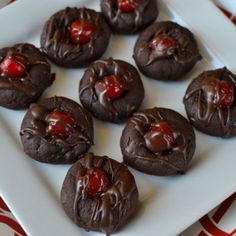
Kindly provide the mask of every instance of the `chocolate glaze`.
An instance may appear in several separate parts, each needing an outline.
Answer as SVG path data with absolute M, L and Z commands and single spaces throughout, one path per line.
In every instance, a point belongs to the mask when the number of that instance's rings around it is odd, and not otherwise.
M 24 79 L 19 80 L 21 81 L 17 81 L 10 79 L 1 79 L 0 82 L 0 88 L 3 89 L 7 89 L 16 91 L 21 92 L 27 95 L 27 96 L 34 97 L 37 93 L 37 88 L 34 86 L 30 84 L 24 84 L 22 87 L 22 81 L 26 80 Z
M 180 76 L 190 70 L 201 57 L 197 44 L 192 33 L 188 29 L 181 26 L 173 22 L 167 21 L 165 22 L 158 22 L 153 24 L 143 31 L 139 37 L 135 45 L 134 52 L 134 58 L 137 65 L 142 72 L 146 75 L 155 79 L 162 80 L 175 80 L 180 78 Z M 150 43 L 158 36 L 164 36 L 172 38 L 176 41 L 176 45 L 170 48 L 162 55 L 157 55 L 154 50 L 150 49 Z
M 133 14 L 135 14 L 135 20 L 134 22 L 135 28 L 136 31 L 139 25 L 140 27 L 140 25 L 142 21 L 143 16 L 143 12 L 147 5 L 149 4 L 150 0 L 133 0 L 134 6 L 135 4 L 135 9 Z M 118 6 L 117 8 L 117 3 L 113 4 L 110 3 L 113 1 L 110 1 L 105 3 L 107 6 L 109 10 L 108 9 L 108 14 L 110 18 L 111 18 L 113 23 L 117 23 L 118 20 L 121 14 L 123 14 L 121 9 Z
M 176 24 L 174 25 L 169 24 L 169 25 L 162 24 L 158 24 L 161 26 L 156 28 L 156 30 L 152 36 L 150 41 L 146 43 L 150 43 L 155 37 L 162 35 L 160 36 L 166 36 L 176 40 L 177 44 L 173 47 L 170 47 L 168 51 L 163 55 L 159 57 L 151 50 L 150 51 L 149 58 L 146 65 L 148 65 L 159 59 L 173 58 L 176 62 L 181 63 L 190 63 L 190 62 L 199 60 L 201 57 L 199 53 L 198 48 L 194 48 L 190 47 L 190 43 L 191 45 L 193 37 L 192 36 L 186 28 L 181 27 Z M 144 44 L 138 49 L 138 54 L 145 50 L 147 46 L 148 45 Z
M 58 143 L 62 143 L 64 145 L 68 145 L 73 146 L 79 143 L 84 142 L 89 145 L 91 145 L 92 144 L 90 139 L 86 134 L 86 130 L 77 123 L 73 126 L 73 131 L 69 137 L 65 139 L 58 139 L 50 135 L 49 131 L 48 130 L 48 124 L 47 115 L 54 111 L 50 111 L 46 109 L 46 108 L 38 104 L 33 103 L 35 104 L 31 104 L 30 109 L 31 114 L 32 118 L 31 123 L 31 127 L 22 129 L 20 133 L 23 136 L 25 132 L 26 133 L 26 137 L 28 136 L 35 135 L 39 136 L 44 139 L 48 142 L 52 144 Z
M 70 8 L 68 7 L 56 13 L 47 21 L 44 27 L 41 37 L 41 46 L 43 50 L 53 62 L 62 66 L 71 67 L 78 67 L 83 66 L 101 56 L 107 47 L 110 36 L 110 32 L 108 27 L 101 14 L 96 12 L 93 10 L 85 8 Z M 94 23 L 96 27 L 95 31 L 92 35 L 91 39 L 88 43 L 84 44 L 77 44 L 73 43 L 70 37 L 71 24 L 76 20 L 80 19 L 87 19 Z M 104 42 L 100 41 L 102 37 Z
M 0 55 L 7 55 L 7 53 L 17 53 L 22 55 L 26 58 L 27 62 L 26 75 L 22 78 L 7 78 L 4 74 L 0 75 L 0 88 L 4 90 L 8 91 L 7 96 L 1 100 L 1 105 L 9 108 L 16 109 L 21 109 L 27 107 L 30 103 L 34 101 L 41 95 L 45 88 L 51 85 L 55 78 L 55 74 L 50 74 L 50 66 L 44 54 L 41 52 L 34 46 L 30 44 L 24 43 L 26 44 L 17 44 L 11 47 L 4 48 L 0 50 Z M 11 100 L 14 100 L 14 97 L 19 97 L 13 104 Z M 1 61 L 4 57 L 2 56 Z
M 96 116 L 96 117 L 114 122 L 120 122 L 124 120 L 134 112 L 140 104 L 143 98 L 144 94 L 144 89 L 142 83 L 138 74 L 135 68 L 126 62 L 110 58 L 107 60 L 100 60 L 95 62 L 90 65 L 82 79 L 80 83 L 79 94 L 82 104 Z M 114 75 L 123 79 L 127 83 L 126 89 L 119 98 L 114 100 L 110 98 L 106 95 L 106 90 L 104 86 L 101 82 L 105 76 L 109 76 L 110 75 Z M 135 101 L 132 96 L 135 95 L 135 92 L 137 97 Z M 102 111 L 97 113 L 96 109 Z M 104 115 L 98 114 L 100 113 L 104 113 Z M 93 108 L 97 106 L 98 108 Z
M 202 131 L 215 136 L 230 137 L 234 132 L 235 127 L 234 123 L 235 115 L 235 103 L 236 81 L 236 76 L 224 67 L 224 68 L 212 71 L 206 71 L 201 74 L 190 84 L 184 97 L 184 101 L 187 113 L 191 122 L 194 125 Z M 220 100 L 220 85 L 221 81 L 225 81 L 233 86 L 233 100 L 231 106 L 223 107 L 219 104 Z M 210 130 L 213 122 L 213 127 L 216 122 L 219 123 L 218 132 L 212 128 L 212 131 Z M 190 101 L 192 107 L 195 111 L 195 114 L 192 114 L 192 111 L 188 112 L 189 103 Z M 218 122 L 215 120 L 218 119 Z
M 158 36 L 164 36 L 169 37 L 175 40 L 176 41 L 176 45 L 169 48 L 166 52 L 161 55 L 160 56 L 156 54 L 154 50 L 151 50 L 151 51 L 147 65 L 151 64 L 152 63 L 156 60 L 170 58 L 174 58 L 174 60 L 180 63 L 188 63 L 194 60 L 201 58 L 199 54 L 194 51 L 188 49 L 188 46 L 191 41 L 187 34 L 187 33 L 180 29 L 176 28 L 169 31 L 162 29 L 158 30 L 153 38 L 153 39 Z M 141 47 L 139 50 L 143 50 L 145 49 Z
M 107 235 L 109 235 L 117 230 L 126 223 L 127 219 L 135 212 L 138 204 L 138 190 L 134 178 L 125 165 L 109 158 L 106 156 L 96 156 L 92 153 L 88 153 L 76 163 L 72 167 L 69 171 L 64 181 L 61 193 L 61 200 L 66 212 L 73 221 L 80 226 L 88 230 L 102 231 Z M 85 174 L 87 169 L 98 168 L 105 171 L 109 176 L 110 184 L 106 190 L 101 195 L 94 198 L 87 196 L 85 189 L 86 189 L 86 182 L 80 180 Z M 90 211 L 84 211 L 80 208 L 86 208 Z
M 192 128 L 185 118 L 173 110 L 161 108 L 155 108 L 144 110 L 142 112 L 136 113 L 131 117 L 122 133 L 121 140 L 121 148 L 124 160 L 128 164 L 139 170 L 150 174 L 161 175 L 167 175 L 185 172 L 192 157 L 195 149 L 195 136 Z M 167 122 L 173 130 L 174 143 L 163 143 L 164 146 L 160 146 L 158 149 L 151 146 L 147 146 L 148 137 L 146 136 L 148 133 L 152 124 L 161 122 Z
M 61 97 L 54 97 L 52 98 L 44 99 L 38 104 L 31 104 L 30 108 L 25 117 L 22 123 L 20 134 L 26 153 L 33 158 L 40 161 L 53 163 L 70 163 L 76 161 L 77 156 L 74 156 L 78 154 L 83 154 L 93 143 L 93 130 L 91 118 L 85 110 L 72 100 Z M 64 138 L 64 139 L 51 135 L 48 129 L 48 122 L 47 118 L 50 113 L 55 110 L 60 110 L 71 115 L 75 120 L 75 124 L 71 128 L 71 132 L 69 136 Z M 38 149 L 41 149 L 40 145 L 47 147 L 48 145 L 48 150 L 42 150 L 42 154 Z M 34 141 L 40 146 L 35 150 L 32 146 L 35 146 Z M 46 155 L 46 161 L 44 159 L 44 155 Z
M 74 11 L 73 14 L 70 15 L 71 8 L 67 7 L 64 11 L 61 11 L 60 18 L 54 18 L 54 20 L 50 21 L 48 25 L 48 32 L 49 32 L 46 37 L 46 43 L 45 48 L 49 48 L 53 47 L 53 49 L 56 53 L 56 55 L 55 56 L 59 58 L 63 58 L 70 54 L 69 48 L 64 49 L 61 45 L 60 43 L 62 42 L 66 44 L 70 44 L 71 40 L 69 32 L 70 32 L 70 27 L 73 22 L 74 21 L 78 19 L 85 19 L 90 20 L 95 23 L 96 22 L 98 22 L 99 18 L 99 14 L 96 14 L 94 18 L 92 12 L 88 11 L 84 8 L 82 8 L 77 12 Z M 94 43 L 101 29 L 100 30 L 101 26 L 100 24 L 96 25 L 96 30 L 92 35 L 90 42 L 88 43 L 89 53 L 91 54 L 93 53 L 93 49 Z M 78 52 L 82 50 L 82 45 L 78 43 L 74 45 L 74 52 L 78 51 Z M 60 25 L 60 29 L 56 28 Z
M 173 129 L 168 123 L 168 122 L 163 121 L 159 121 L 155 123 L 152 125 L 151 123 L 151 128 L 153 125 L 157 125 L 166 124 L 171 130 L 171 134 L 166 133 L 159 130 L 153 130 L 149 129 L 149 131 L 144 134 L 144 138 L 146 146 L 150 151 L 156 154 L 160 153 L 164 151 L 170 151 L 173 147 L 175 145 L 174 141 L 181 135 L 177 130 L 176 128 Z
M 103 13 L 106 17 L 111 26 L 112 30 L 119 33 L 125 33 L 130 34 L 135 33 L 143 29 L 148 25 L 154 21 L 158 15 L 158 11 L 157 4 L 155 0 L 133 0 L 134 5 L 135 3 L 135 8 L 134 12 L 130 13 L 123 13 L 121 9 L 119 7 L 118 9 L 117 0 L 102 0 L 101 3 L 101 8 Z

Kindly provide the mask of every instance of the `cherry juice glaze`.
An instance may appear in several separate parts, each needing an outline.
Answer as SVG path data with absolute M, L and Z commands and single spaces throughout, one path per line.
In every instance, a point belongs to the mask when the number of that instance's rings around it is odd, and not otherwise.
M 25 93 L 27 95 L 32 97 L 36 95 L 38 91 L 34 84 L 31 83 L 31 78 L 30 71 L 32 67 L 36 66 L 41 65 L 45 66 L 46 70 L 48 70 L 48 74 L 50 71 L 50 66 L 46 59 L 45 55 L 44 54 L 40 52 L 36 52 L 36 48 L 32 45 L 26 44 L 20 44 L 13 46 L 13 48 L 5 48 L 1 50 L 6 52 L 10 51 L 13 53 L 15 52 L 21 54 L 27 59 L 27 63 L 26 76 L 22 77 L 17 80 L 16 79 L 8 78 L 0 76 L 0 88 L 3 89 L 7 89 L 14 90 Z M 55 78 L 55 74 L 51 74 L 50 78 L 48 78 L 52 81 L 49 83 L 53 82 Z
M 86 194 L 87 185 L 86 181 L 81 181 L 81 179 L 89 169 L 96 168 L 103 170 L 105 167 L 103 166 L 108 166 L 106 171 L 110 177 L 110 184 L 104 192 L 99 196 L 94 198 L 93 200 L 96 204 L 91 215 L 90 219 L 87 223 L 87 230 L 93 228 L 98 229 L 102 229 L 102 231 L 108 235 L 116 230 L 120 225 L 113 225 L 114 219 L 113 210 L 118 207 L 118 218 L 117 222 L 121 222 L 124 215 L 123 215 L 126 210 L 126 206 L 131 199 L 131 195 L 135 194 L 137 188 L 133 178 L 129 175 L 124 175 L 128 178 L 122 177 L 117 177 L 123 172 L 125 167 L 123 163 L 119 163 L 118 167 L 113 164 L 115 161 L 105 156 L 98 157 L 93 155 L 92 153 L 88 153 L 83 163 L 78 169 L 76 175 L 76 192 L 74 200 L 74 216 L 76 223 L 80 222 L 78 210 L 77 206 L 79 201 L 85 200 L 90 197 Z
M 131 14 L 135 14 L 135 30 L 139 27 L 142 22 L 144 16 L 143 14 L 144 10 L 147 6 L 149 4 L 150 0 L 132 0 L 135 6 L 134 13 L 128 13 Z M 106 6 L 108 10 L 108 14 L 113 23 L 116 23 L 121 15 L 124 14 L 128 14 L 122 12 L 121 8 L 118 8 L 117 0 L 109 0 L 106 2 Z
M 52 112 L 46 108 L 45 107 L 35 103 L 34 103 L 30 105 L 31 118 L 30 125 L 32 127 L 23 128 L 20 132 L 21 136 L 22 135 L 26 134 L 28 136 L 25 137 L 29 138 L 33 135 L 39 136 L 49 142 L 53 144 L 58 143 L 65 145 L 73 146 L 78 144 L 79 143 L 83 142 L 88 144 L 91 145 L 91 142 L 89 138 L 85 136 L 86 132 L 78 125 L 80 124 L 76 123 L 75 124 L 69 138 L 62 139 L 60 138 L 53 137 L 51 136 L 49 130 L 48 132 L 48 127 L 47 116 Z M 59 118 L 58 121 L 60 121 Z
M 232 124 L 232 106 L 235 100 L 236 84 L 235 76 L 231 72 L 226 69 L 228 68 L 224 68 L 216 71 L 209 74 L 204 73 L 200 84 L 193 90 L 189 90 L 184 97 L 184 100 L 188 100 L 192 96 L 196 96 L 197 101 L 196 105 L 197 113 L 197 119 L 201 120 L 206 126 L 210 123 L 213 116 L 216 111 L 225 135 L 227 137 L 230 131 L 230 127 Z M 224 107 L 219 104 L 221 98 L 220 95 L 220 87 L 221 81 L 226 81 L 221 78 L 227 78 L 229 84 L 233 86 L 232 101 L 230 105 Z M 190 119 L 194 119 L 192 116 Z
M 71 8 L 67 7 L 65 10 L 61 11 L 55 15 L 48 23 L 48 32 L 46 36 L 46 42 L 45 47 L 49 49 L 53 47 L 53 51 L 57 54 L 55 56 L 62 59 L 71 54 L 71 52 L 77 53 L 81 51 L 84 46 L 79 44 L 74 44 L 71 39 L 70 35 L 71 25 L 75 20 L 84 19 L 91 20 L 96 26 L 96 30 L 92 35 L 91 40 L 87 43 L 85 45 L 88 45 L 90 55 L 93 54 L 94 46 L 95 41 L 99 33 L 102 26 L 99 19 L 100 15 L 94 11 L 83 8 L 78 9 L 76 8 Z
M 96 64 L 91 64 L 89 68 L 90 72 L 90 83 L 89 85 L 84 87 L 80 92 L 80 97 L 88 89 L 92 90 L 91 92 L 92 96 L 90 98 L 90 107 L 95 101 L 99 101 L 99 103 L 103 106 L 105 111 L 110 115 L 111 119 L 116 119 L 119 114 L 118 112 L 113 104 L 113 100 L 107 96 L 105 86 L 99 82 L 102 81 L 103 77 L 110 75 L 114 75 L 123 79 L 126 83 L 126 89 L 122 95 L 121 96 L 127 91 L 128 92 L 130 84 L 133 80 L 131 73 L 127 70 L 125 70 L 119 65 L 119 61 L 114 60 L 111 58 L 107 59 L 109 60 L 102 60 L 96 61 Z M 131 112 L 135 109 L 132 104 L 127 104 L 127 113 Z

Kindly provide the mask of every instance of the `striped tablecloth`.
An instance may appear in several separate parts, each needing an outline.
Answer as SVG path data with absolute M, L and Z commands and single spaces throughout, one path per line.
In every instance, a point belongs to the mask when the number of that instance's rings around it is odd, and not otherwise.
M 197 222 L 184 231 L 180 236 L 236 236 L 236 193 L 235 193 L 227 199 L 213 210 L 204 216 Z M 1 197 L 0 198 L 0 236 L 27 236 L 23 229 L 17 221 Z M 230 20 L 236 24 L 236 0 L 213 0 L 219 7 L 225 15 L 229 17 Z M 16 1 L 14 0 L 0 0 L 0 8 L 4 6 L 9 3 Z

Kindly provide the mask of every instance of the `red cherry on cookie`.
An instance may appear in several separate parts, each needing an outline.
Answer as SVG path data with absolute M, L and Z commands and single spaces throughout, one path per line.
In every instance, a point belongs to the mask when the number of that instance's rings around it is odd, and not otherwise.
M 6 56 L 2 61 L 0 64 L 0 73 L 3 77 L 4 76 L 11 78 L 22 78 L 26 76 L 27 59 L 22 55 L 18 53 L 15 53 L 11 51 L 9 51 Z
M 220 81 L 219 88 L 219 98 L 218 105 L 222 107 L 226 107 L 224 108 L 230 107 L 234 100 L 234 91 L 233 86 L 229 83 L 225 81 Z
M 121 9 L 122 12 L 125 13 L 131 13 L 135 11 L 136 6 L 133 0 L 117 0 L 118 8 Z
M 94 33 L 96 29 L 95 26 L 91 20 L 85 19 L 81 19 L 74 21 L 71 25 L 71 29 L 70 33 L 71 39 L 74 43 L 85 44 L 91 41 L 93 33 Z
M 149 47 L 158 55 L 163 55 L 169 48 L 174 47 L 175 47 L 177 43 L 176 40 L 172 39 L 171 37 L 159 35 L 159 36 L 156 37 L 150 42 Z
M 88 180 L 86 188 L 86 192 L 89 196 L 94 197 L 98 196 L 105 191 L 109 184 L 109 180 L 107 175 L 106 172 L 97 168 L 92 169 L 88 170 L 87 174 Z
M 170 149 L 175 140 L 174 135 L 174 131 L 173 129 L 167 122 L 163 121 L 161 122 L 160 122 L 152 124 L 149 130 L 145 135 L 144 137 L 147 148 L 154 153 Z
M 75 126 L 76 122 L 74 118 L 70 115 L 65 112 L 58 110 L 54 110 L 54 111 L 46 116 L 46 122 L 48 123 L 48 127 L 47 128 L 49 133 L 53 136 L 57 138 L 65 139 L 66 138 L 73 132 L 73 127 Z
M 111 75 L 103 78 L 104 84 L 105 82 L 106 90 L 106 94 L 109 98 L 114 99 L 116 99 L 120 97 L 127 88 L 127 83 L 121 78 L 115 75 Z

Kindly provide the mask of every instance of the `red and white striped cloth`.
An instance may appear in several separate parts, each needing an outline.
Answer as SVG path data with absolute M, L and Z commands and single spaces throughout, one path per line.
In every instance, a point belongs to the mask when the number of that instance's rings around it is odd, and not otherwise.
M 235 193 L 227 199 L 217 207 L 209 213 L 204 216 L 197 222 L 182 233 L 181 236 L 194 236 L 192 235 L 201 236 L 236 236 L 236 193 Z M 17 221 L 4 202 L 0 197 L 0 236 L 27 236 L 23 229 Z
M 6 204 L 4 202 L 2 198 L 0 196 L 0 235 L 3 236 L 27 236 L 23 229 L 20 225 L 16 220 L 12 213 L 10 211 Z
M 236 236 L 236 192 L 217 207 L 209 213 L 204 216 L 197 222 L 184 231 L 181 236 L 223 236 Z M 27 236 L 23 229 L 17 221 L 6 205 L 0 196 L 0 236 Z M 213 0 L 227 17 L 236 25 L 236 0 Z M 16 0 L 0 0 L 0 8 L 10 3 Z
M 213 0 L 216 4 L 229 19 L 236 25 L 236 0 Z
M 182 233 L 181 236 L 215 236 L 236 236 L 236 193 L 235 193 L 227 199 L 217 207 L 209 213 L 204 216 L 197 222 Z

